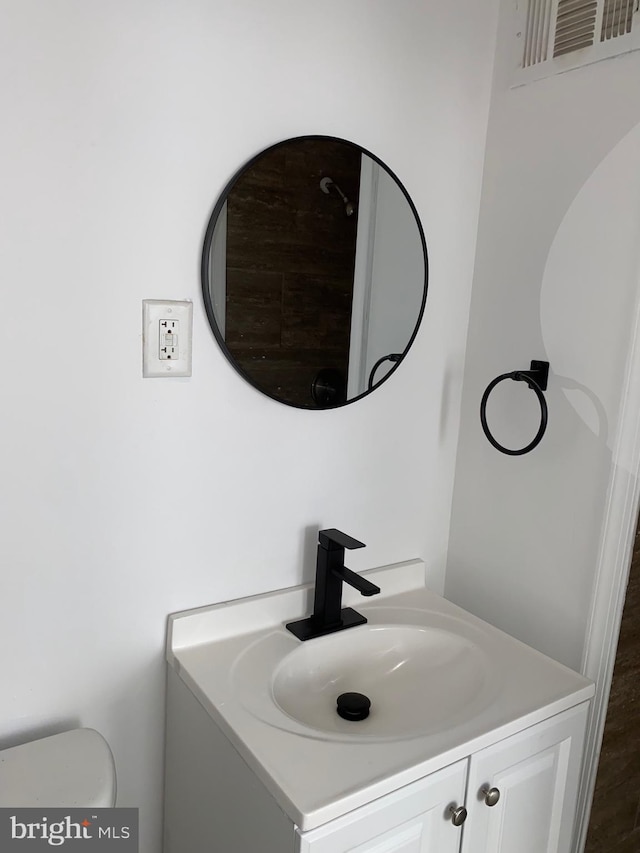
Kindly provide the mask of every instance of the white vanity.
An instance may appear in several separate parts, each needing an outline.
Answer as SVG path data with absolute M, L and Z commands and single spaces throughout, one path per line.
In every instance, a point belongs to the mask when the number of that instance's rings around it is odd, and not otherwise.
M 302 643 L 283 624 L 311 613 L 312 586 L 304 586 L 172 615 L 169 622 L 165 818 L 165 853 L 497 853 L 570 853 L 587 713 L 594 686 L 584 678 L 495 629 L 424 588 L 424 563 L 412 561 L 362 573 L 383 590 L 370 604 L 346 587 L 344 601 L 365 615 L 369 623 Z M 337 695 L 348 691 L 365 693 L 371 701 L 371 714 L 362 721 L 344 720 L 335 713 Z

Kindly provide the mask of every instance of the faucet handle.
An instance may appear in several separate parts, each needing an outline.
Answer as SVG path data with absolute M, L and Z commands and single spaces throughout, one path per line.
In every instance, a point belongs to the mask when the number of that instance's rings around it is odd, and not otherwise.
M 341 548 L 345 548 L 350 550 L 365 547 L 365 544 L 334 528 L 318 531 L 319 542 L 322 547 L 328 550 L 336 550 Z

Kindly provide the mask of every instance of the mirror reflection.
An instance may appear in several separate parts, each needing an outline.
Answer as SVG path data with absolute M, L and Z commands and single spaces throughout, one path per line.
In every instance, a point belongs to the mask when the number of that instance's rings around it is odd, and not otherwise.
M 356 145 L 340 139 L 315 136 L 288 140 L 263 151 L 234 176 L 216 205 L 206 233 L 202 264 L 204 302 L 211 327 L 225 354 L 243 377 L 268 396 L 290 405 L 305 408 L 331 408 L 351 402 L 374 390 L 398 367 L 414 338 L 426 303 L 427 259 L 423 232 L 412 201 L 396 177 L 378 158 Z

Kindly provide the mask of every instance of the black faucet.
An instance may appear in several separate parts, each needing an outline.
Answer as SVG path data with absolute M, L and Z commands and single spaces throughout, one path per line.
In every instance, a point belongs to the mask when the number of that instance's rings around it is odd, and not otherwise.
M 365 547 L 363 543 L 335 529 L 319 530 L 319 542 L 317 552 L 316 577 L 313 615 L 304 619 L 286 624 L 286 628 L 303 641 L 366 623 L 367 619 L 352 608 L 341 608 L 343 582 L 347 583 L 359 591 L 362 595 L 371 596 L 380 592 L 380 588 L 344 566 L 344 550 Z

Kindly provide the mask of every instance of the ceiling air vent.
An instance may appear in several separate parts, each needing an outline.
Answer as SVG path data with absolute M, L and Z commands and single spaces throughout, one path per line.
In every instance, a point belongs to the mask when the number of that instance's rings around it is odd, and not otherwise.
M 615 55 L 640 48 L 640 15 L 638 11 L 640 0 L 513 0 L 516 6 L 518 27 L 517 36 L 521 51 L 514 84 L 518 85 L 536 79 L 565 71 Z

